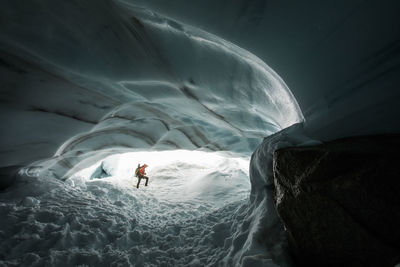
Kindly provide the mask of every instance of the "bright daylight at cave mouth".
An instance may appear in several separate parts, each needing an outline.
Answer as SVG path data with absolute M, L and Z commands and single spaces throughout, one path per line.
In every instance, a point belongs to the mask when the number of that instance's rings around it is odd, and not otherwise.
M 145 209 L 149 212 L 153 212 L 155 216 L 179 211 L 172 206 L 173 202 L 187 205 L 177 213 L 182 214 L 189 210 L 195 214 L 200 211 L 192 208 L 196 207 L 203 211 L 211 212 L 225 205 L 248 198 L 250 186 L 248 174 L 249 158 L 237 157 L 221 152 L 211 152 L 180 150 L 171 150 L 169 151 L 147 152 L 135 152 L 112 155 L 83 170 L 76 173 L 66 180 L 67 184 L 85 191 L 89 191 L 93 188 L 100 190 L 100 197 L 104 196 L 125 206 L 131 206 L 123 203 L 125 193 L 134 198 L 139 194 L 148 198 L 146 203 L 141 203 L 140 209 Z M 149 178 L 148 187 L 146 187 L 143 179 L 138 189 L 137 184 L 138 179 L 135 175 L 135 169 L 138 164 L 142 165 L 147 164 L 146 174 Z M 169 203 L 171 208 L 164 209 L 160 208 L 160 202 Z M 110 186 L 114 190 L 102 191 Z M 95 190 L 91 192 L 94 196 L 99 192 Z M 138 209 L 137 205 L 132 205 L 131 208 Z M 155 200 L 151 201 L 150 194 Z M 188 219 L 184 216 L 180 220 Z

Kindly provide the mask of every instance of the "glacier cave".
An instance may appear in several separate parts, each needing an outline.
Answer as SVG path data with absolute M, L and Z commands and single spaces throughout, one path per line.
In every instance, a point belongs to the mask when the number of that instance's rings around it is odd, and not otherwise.
M 398 153 L 400 142 L 397 104 L 400 100 L 400 44 L 400 2 L 393 0 L 310 1 L 306 2 L 255 0 L 168 0 L 75 0 L 65 1 L 43 0 L 5 0 L 0 5 L 0 88 L 1 92 L 0 187 L 0 266 L 369 266 L 394 266 L 400 263 L 400 213 Z M 148 164 L 149 185 L 136 188 L 135 168 L 142 163 Z

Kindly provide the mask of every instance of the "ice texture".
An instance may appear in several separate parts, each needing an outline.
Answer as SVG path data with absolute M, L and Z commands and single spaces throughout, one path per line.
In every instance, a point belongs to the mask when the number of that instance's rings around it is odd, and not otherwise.
M 8 104 L 2 107 L 1 118 L 3 122 L 11 124 L 3 132 L 2 150 L 10 151 L 7 155 L 1 154 L 3 165 L 25 164 L 55 153 L 67 168 L 78 162 L 75 156 L 96 150 L 118 147 L 149 149 L 200 149 L 233 151 L 248 154 L 252 152 L 263 137 L 302 120 L 302 115 L 295 99 L 281 78 L 261 60 L 249 52 L 213 34 L 132 4 L 127 5 L 122 2 L 101 0 L 97 1 L 57 3 L 51 1 L 23 3 L 17 2 L 6 2 L 1 14 L 9 23 L 1 24 L 2 50 L 1 76 L 5 85 L 3 93 Z M 57 176 L 62 176 L 66 173 L 57 169 Z
M 284 79 L 298 102 L 313 137 L 326 140 L 355 135 L 400 132 L 397 107 L 400 99 L 399 39 L 400 31 L 399 23 L 400 1 L 388 0 L 384 2 L 378 0 L 364 1 L 308 1 L 307 3 L 284 0 L 278 2 L 259 0 L 236 0 L 228 1 L 202 0 L 187 1 L 183 0 L 123 0 L 137 3 L 144 7 L 199 27 L 230 41 L 251 52 L 266 62 Z

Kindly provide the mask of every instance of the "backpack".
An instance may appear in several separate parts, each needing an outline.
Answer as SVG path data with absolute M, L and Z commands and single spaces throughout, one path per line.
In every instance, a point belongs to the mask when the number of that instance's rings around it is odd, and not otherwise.
M 138 174 L 141 167 L 139 163 L 138 166 L 135 171 L 135 177 L 138 177 Z

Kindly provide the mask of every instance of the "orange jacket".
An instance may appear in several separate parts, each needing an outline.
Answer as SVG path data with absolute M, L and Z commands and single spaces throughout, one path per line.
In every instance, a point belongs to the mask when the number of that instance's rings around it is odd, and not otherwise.
M 143 176 L 145 174 L 145 170 L 146 166 L 145 168 L 144 166 L 140 168 L 139 172 L 138 172 L 140 176 Z

